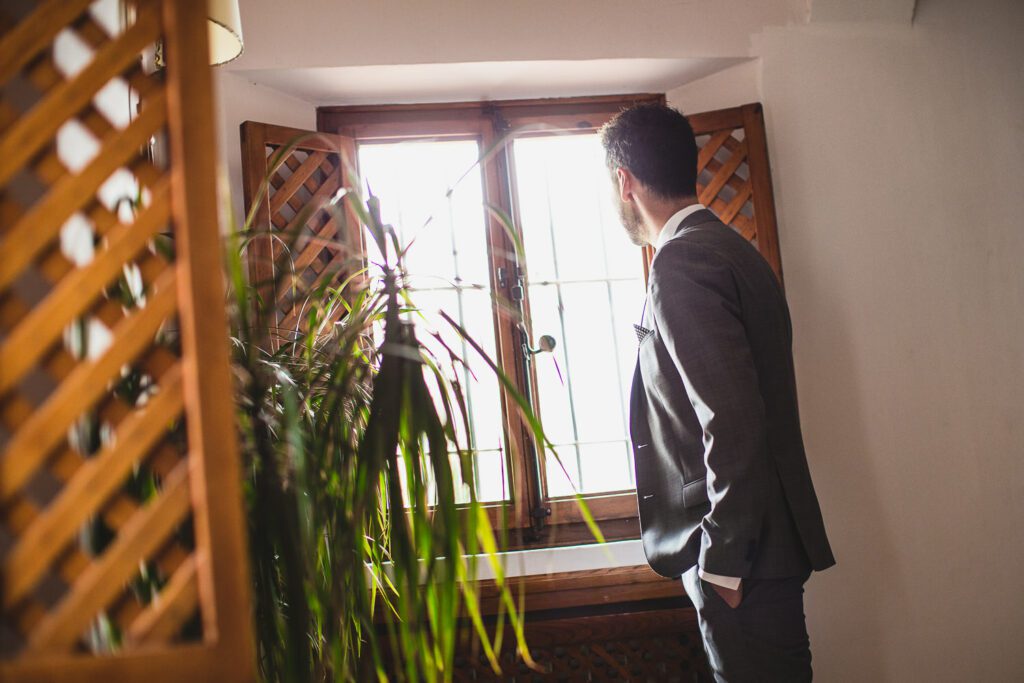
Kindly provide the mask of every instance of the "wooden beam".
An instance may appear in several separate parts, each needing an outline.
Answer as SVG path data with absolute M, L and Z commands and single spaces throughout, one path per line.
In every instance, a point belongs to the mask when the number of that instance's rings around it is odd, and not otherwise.
M 172 640 L 187 619 L 191 617 L 198 604 L 198 593 L 196 575 L 197 560 L 194 554 L 188 556 L 153 600 L 132 622 L 124 638 L 124 647 L 135 648 L 148 644 L 160 643 Z
M 218 224 L 217 165 L 212 79 L 207 50 L 206 0 L 163 1 L 172 178 L 172 205 L 178 254 L 181 340 L 183 356 L 185 406 L 191 472 L 190 487 L 197 549 L 202 548 L 206 561 L 196 568 L 204 639 L 217 642 L 232 663 L 222 681 L 255 681 L 255 650 L 251 620 L 250 574 L 236 429 L 225 300 L 223 247 Z

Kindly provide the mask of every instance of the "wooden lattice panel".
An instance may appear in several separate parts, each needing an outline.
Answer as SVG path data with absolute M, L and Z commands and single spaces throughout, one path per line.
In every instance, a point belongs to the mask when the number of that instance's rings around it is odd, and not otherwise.
M 531 669 L 509 648 L 500 658 L 502 675 L 495 675 L 486 659 L 477 654 L 457 656 L 454 680 L 488 682 L 536 682 L 703 683 L 711 679 L 692 607 L 594 616 L 532 621 L 527 615 L 527 639 L 537 669 Z
M 138 2 L 124 28 L 118 1 L 63 0 L 4 4 L 0 18 L 0 359 L 0 672 L 20 679 L 72 680 L 91 671 L 126 672 L 148 660 L 93 656 L 150 653 L 157 679 L 189 667 L 185 661 L 159 673 L 160 656 L 185 647 L 200 663 L 221 644 L 247 654 L 247 592 L 237 467 L 227 369 L 227 344 L 214 201 L 199 188 L 213 179 L 212 109 L 205 55 L 204 2 Z M 169 68 L 150 73 L 142 54 L 162 43 Z M 251 660 L 235 663 L 242 679 L 251 671 Z M 215 501 L 205 493 L 211 485 L 228 501 Z M 187 77 L 191 105 L 180 95 Z M 239 633 L 223 639 L 228 625 Z
M 348 228 L 359 224 L 351 213 L 341 213 L 342 203 L 332 207 L 330 203 L 349 181 L 349 169 L 354 159 L 354 146 L 349 138 L 253 122 L 244 122 L 241 131 L 247 212 L 258 198 L 260 202 L 253 227 L 256 235 L 247 254 L 251 281 L 263 290 L 263 297 L 274 301 L 274 320 L 266 321 L 280 338 L 292 338 L 308 324 L 311 303 L 309 293 L 324 286 L 340 285 L 358 266 L 358 232 Z M 344 311 L 339 307 L 332 312 L 335 318 Z
M 754 243 L 757 238 L 753 214 L 752 193 L 744 131 L 740 128 L 735 130 L 725 130 L 698 138 L 700 149 L 698 164 L 698 192 L 700 201 L 710 208 L 725 222 L 733 226 Z
M 699 150 L 697 188 L 699 201 L 710 208 L 722 221 L 728 224 L 757 246 L 781 279 L 782 271 L 762 109 L 761 104 L 751 104 L 740 107 L 692 115 L 688 117 L 696 135 Z

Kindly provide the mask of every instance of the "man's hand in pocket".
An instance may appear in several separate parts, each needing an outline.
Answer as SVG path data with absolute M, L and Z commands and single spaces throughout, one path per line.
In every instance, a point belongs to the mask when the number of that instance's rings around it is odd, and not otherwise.
M 737 608 L 742 600 L 743 592 L 743 585 L 741 581 L 739 586 L 734 590 L 712 583 L 710 585 L 726 603 L 730 607 L 734 609 Z

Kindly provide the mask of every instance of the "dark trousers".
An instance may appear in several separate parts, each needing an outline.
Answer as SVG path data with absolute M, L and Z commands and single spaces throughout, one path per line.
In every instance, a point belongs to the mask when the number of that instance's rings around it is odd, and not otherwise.
M 717 683 L 778 682 L 792 683 L 812 680 L 811 655 L 803 608 L 803 587 L 808 575 L 779 579 L 743 579 L 743 600 L 735 609 L 728 606 L 710 584 L 700 579 L 696 565 L 682 576 L 683 585 L 696 610 L 705 650 Z

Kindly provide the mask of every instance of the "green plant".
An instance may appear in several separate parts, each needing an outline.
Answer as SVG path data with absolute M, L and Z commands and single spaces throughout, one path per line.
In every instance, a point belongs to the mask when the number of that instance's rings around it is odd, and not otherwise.
M 254 210 L 228 247 L 241 446 L 245 457 L 260 671 L 268 681 L 380 680 L 451 681 L 458 621 L 465 616 L 495 668 L 506 625 L 511 629 L 519 654 L 528 660 L 519 608 L 505 581 L 498 556 L 499 536 L 473 492 L 469 450 L 456 439 L 468 415 L 455 367 L 465 361 L 449 348 L 448 359 L 435 358 L 420 341 L 413 319 L 414 303 L 404 282 L 403 250 L 390 226 L 382 224 L 375 198 L 363 202 L 356 188 L 347 188 L 331 199 L 304 207 L 298 225 L 316 211 L 330 211 L 346 232 L 365 227 L 385 258 L 380 277 L 371 277 L 356 264 L 339 285 L 337 277 L 303 294 L 305 316 L 295 330 L 274 328 L 274 293 L 287 284 L 289 255 L 299 235 L 274 235 L 282 254 L 273 283 L 246 282 L 243 255 L 252 240 L 269 238 L 253 226 Z M 493 627 L 485 627 L 473 578 L 478 555 L 493 566 L 500 590 L 501 611 Z M 540 442 L 547 445 L 540 423 L 497 366 L 487 361 L 516 400 Z M 469 503 L 456 504 L 459 486 L 469 486 Z M 271 174 L 290 149 L 282 148 L 271 165 Z M 479 347 L 451 318 L 445 318 L 479 351 Z M 346 224 L 350 211 L 362 225 Z

